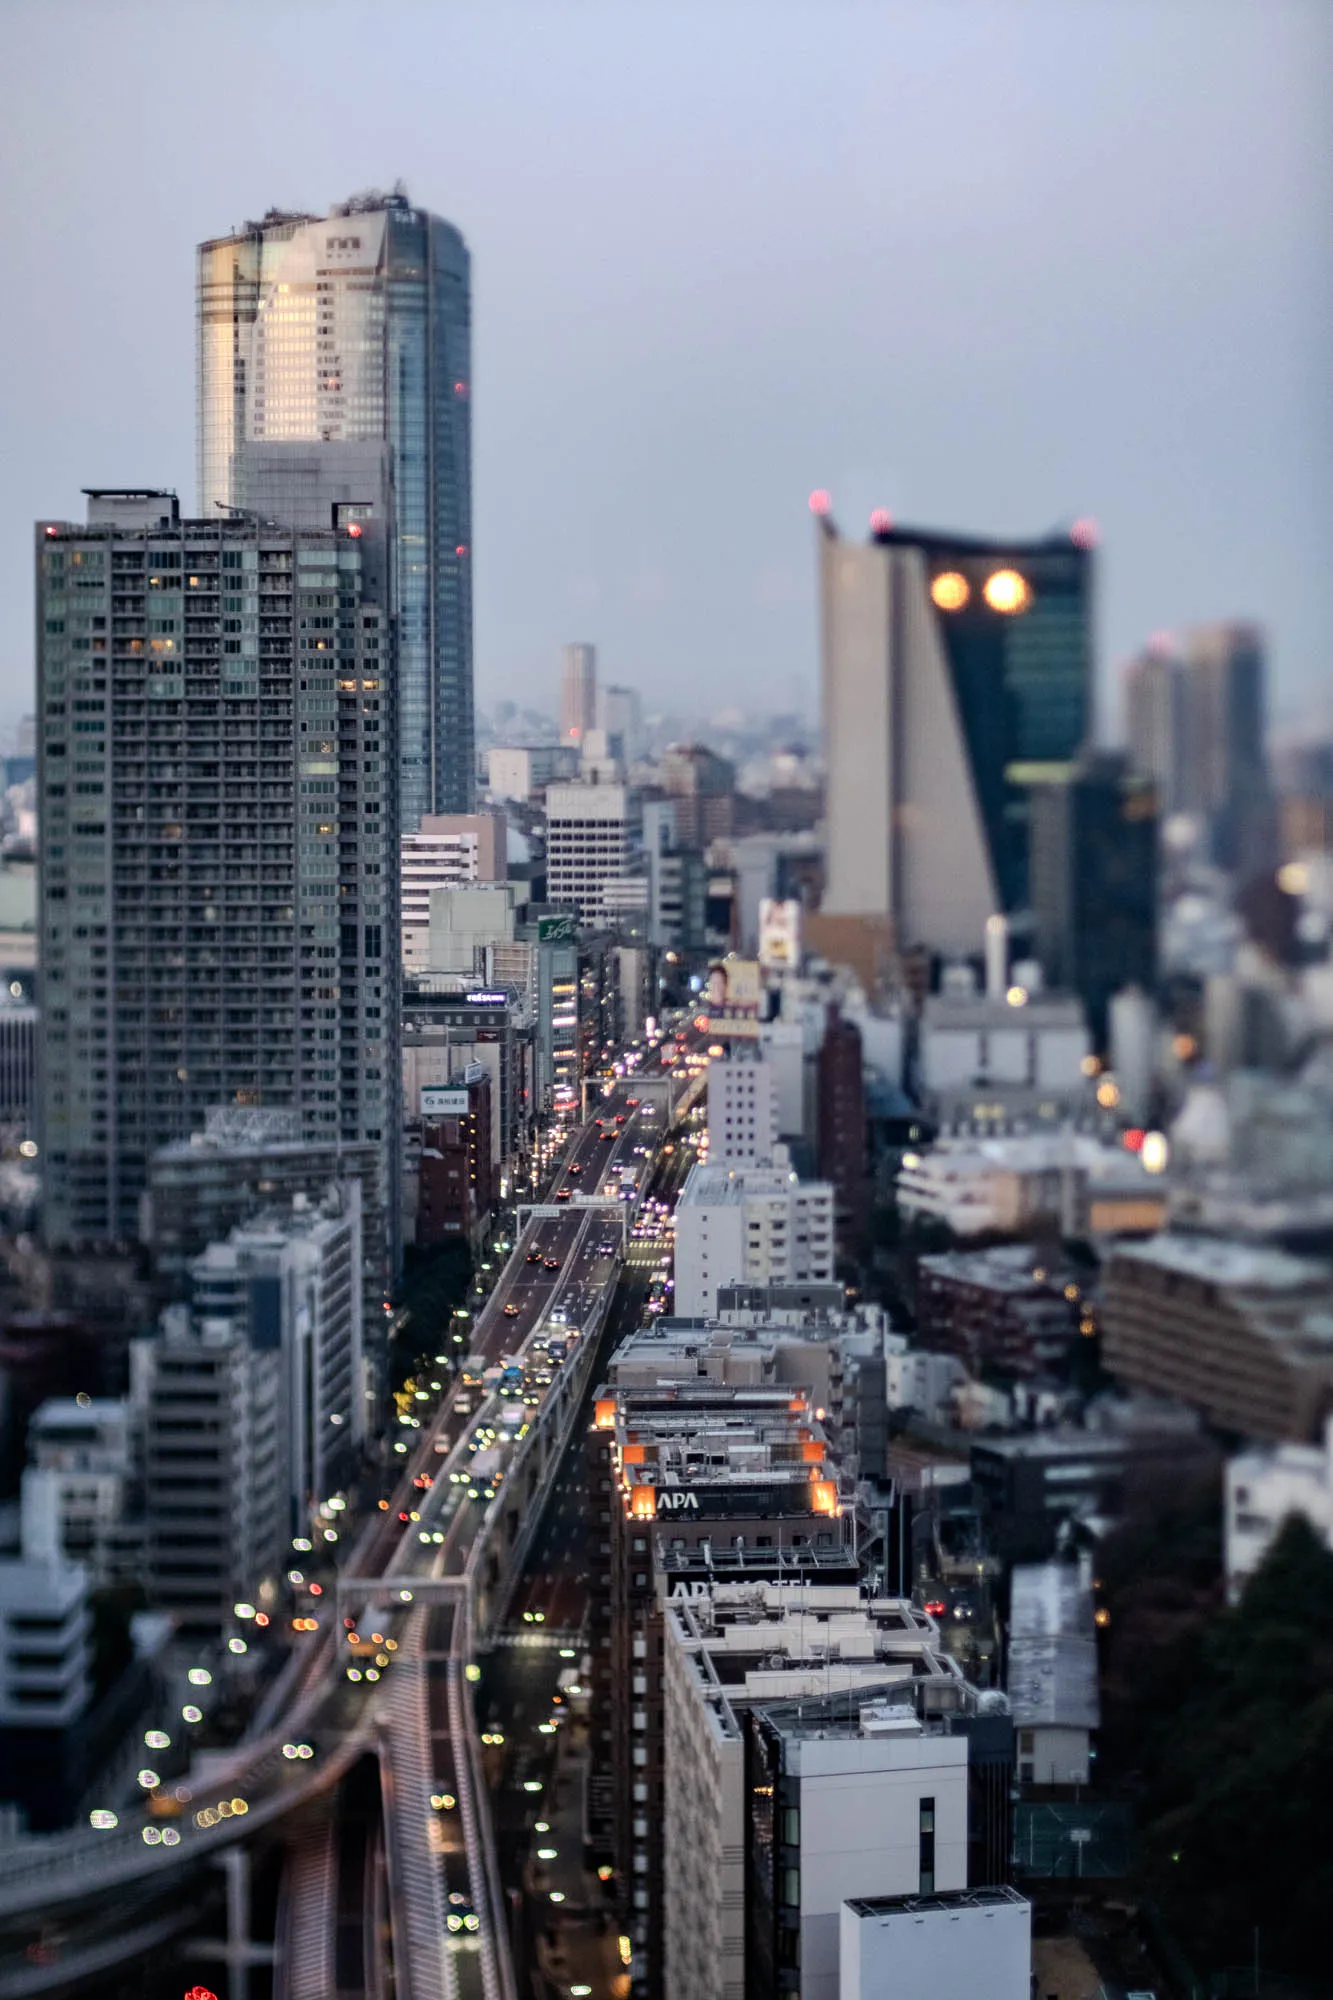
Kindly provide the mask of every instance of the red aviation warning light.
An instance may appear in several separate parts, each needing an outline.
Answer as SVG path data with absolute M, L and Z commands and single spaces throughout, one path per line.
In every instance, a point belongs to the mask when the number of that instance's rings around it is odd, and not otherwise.
M 810 494 L 808 503 L 810 511 L 817 516 L 826 516 L 830 512 L 831 504 L 831 498 L 829 492 L 824 489 L 816 489 Z

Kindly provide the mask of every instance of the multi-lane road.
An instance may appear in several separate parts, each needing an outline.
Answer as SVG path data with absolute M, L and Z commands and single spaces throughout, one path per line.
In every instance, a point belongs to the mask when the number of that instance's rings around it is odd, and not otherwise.
M 340 1520 L 341 1595 L 336 1616 L 326 1589 L 316 1630 L 306 1635 L 258 1712 L 262 1724 L 230 1753 L 188 1773 L 186 1811 L 166 1826 L 145 1812 L 126 1812 L 113 1827 L 12 1844 L 0 1854 L 0 1993 L 56 1991 L 115 1962 L 114 1938 L 100 1937 L 99 1950 L 80 1959 L 81 1927 L 102 1896 L 135 1898 L 300 1807 L 318 1807 L 372 1751 L 384 1770 L 386 1845 L 399 1991 L 504 1999 L 512 1990 L 479 1747 L 471 1713 L 476 1590 L 488 1588 L 495 1604 L 546 1499 L 557 1460 L 543 1461 L 526 1520 L 505 1512 L 505 1483 L 531 1461 L 544 1408 L 577 1373 L 578 1340 L 595 1340 L 622 1265 L 622 1224 L 647 1182 L 668 1119 L 631 1077 L 615 1086 L 571 1136 L 542 1213 L 529 1221 L 460 1350 L 487 1369 L 520 1356 L 527 1439 L 513 1433 L 493 1444 L 477 1434 L 504 1430 L 497 1418 L 516 1401 L 512 1378 L 502 1394 L 455 1376 L 432 1413 L 399 1428 L 399 1483 L 356 1532 Z M 453 1328 L 413 1329 L 417 1348 L 437 1346 L 441 1369 L 454 1358 Z M 379 1630 L 384 1643 L 375 1653 L 347 1646 L 349 1616 L 363 1645 Z M 480 1485 L 468 1470 L 480 1449 L 489 1455 L 489 1483 Z M 351 1924 L 335 1885 L 329 1917 L 345 1934 Z M 316 1745 L 309 1760 L 284 1758 L 283 1747 L 296 1739 Z M 310 1855 L 339 1853 L 333 1839 L 308 1844 Z M 487 1565 L 488 1541 L 507 1543 Z M 622 1189 L 622 1169 L 634 1175 L 634 1188 Z

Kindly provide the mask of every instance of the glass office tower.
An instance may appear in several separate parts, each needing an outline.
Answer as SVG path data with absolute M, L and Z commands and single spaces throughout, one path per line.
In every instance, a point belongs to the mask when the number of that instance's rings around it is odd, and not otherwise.
M 200 515 L 208 519 L 244 500 L 243 456 L 248 446 L 385 442 L 391 447 L 396 516 L 392 609 L 397 629 L 400 829 L 413 832 L 426 812 L 469 812 L 473 798 L 473 726 L 470 445 L 470 284 L 468 251 L 459 231 L 395 193 L 359 196 L 322 217 L 276 212 L 199 248 L 197 442 Z
M 946 953 L 979 949 L 988 913 L 1021 913 L 1029 904 L 1029 824 L 1033 786 L 1065 779 L 1092 728 L 1091 555 L 1081 530 L 1030 542 L 1004 542 L 877 525 L 866 545 L 845 541 L 826 516 L 819 524 L 824 726 L 828 771 L 828 858 L 825 912 L 890 919 L 900 944 Z
M 1028 901 L 1028 837 L 1031 785 L 1064 777 L 1091 732 L 1091 552 L 1064 533 L 1033 542 L 1004 542 L 902 529 L 884 529 L 873 536 L 878 547 L 907 546 L 922 550 L 928 568 L 932 603 L 949 662 L 970 763 L 995 864 L 1001 909 L 1015 912 Z

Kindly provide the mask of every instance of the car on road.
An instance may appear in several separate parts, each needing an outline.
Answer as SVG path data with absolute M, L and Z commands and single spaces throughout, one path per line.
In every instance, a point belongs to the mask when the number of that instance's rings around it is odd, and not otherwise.
M 459 1892 L 452 1892 L 449 1897 L 449 1906 L 446 1918 L 447 1929 L 453 1939 L 457 1939 L 460 1933 L 476 1933 L 479 1929 L 479 1919 L 465 1896 Z
M 518 1317 L 521 1309 L 517 1304 L 511 1302 L 504 1305 L 503 1310 L 504 1316 L 512 1318 Z
M 526 1254 L 525 1263 L 529 1265 L 540 1265 L 543 1260 L 541 1250 L 533 1249 Z
M 560 1261 L 558 1258 L 548 1256 L 544 1260 L 544 1268 L 549 1271 L 557 1271 L 561 1268 Z
M 581 1166 L 578 1162 L 571 1162 L 567 1170 L 570 1175 L 578 1176 L 582 1171 Z
M 556 1202 L 569 1202 L 571 1199 L 571 1190 L 563 1187 L 556 1191 L 555 1198 Z
M 601 1141 L 605 1143 L 615 1144 L 617 1135 L 614 1129 L 603 1129 L 600 1134 Z

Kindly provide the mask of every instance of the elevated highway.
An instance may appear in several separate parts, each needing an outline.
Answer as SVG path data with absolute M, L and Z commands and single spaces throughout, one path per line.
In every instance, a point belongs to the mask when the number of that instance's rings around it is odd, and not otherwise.
M 179 1932 L 199 1879 L 232 1848 L 283 1828 L 291 1846 L 273 1991 L 286 2000 L 351 1992 L 319 1939 L 336 1936 L 341 1960 L 356 1960 L 348 1938 L 362 1936 L 360 1991 L 387 1990 L 388 1966 L 376 1963 L 370 1914 L 381 1882 L 391 1926 L 396 2000 L 515 2000 L 504 1903 L 497 1877 L 471 1692 L 476 1653 L 499 1626 L 581 1402 L 623 1262 L 626 1221 L 634 1214 L 666 1132 L 669 1093 L 620 1082 L 573 1134 L 545 1204 L 531 1214 L 470 1334 L 470 1352 L 488 1374 L 507 1362 L 503 1387 L 454 1380 L 434 1413 L 402 1427 L 398 1486 L 345 1544 L 335 1603 L 259 1705 L 252 1730 L 234 1751 L 190 1770 L 186 1811 L 167 1824 L 139 1810 L 122 1813 L 116 1827 L 25 1839 L 0 1848 L 0 1995 L 68 1993 Z M 363 1863 L 359 1892 L 345 1867 L 337 1830 L 342 1788 L 367 1756 L 379 1762 L 383 1850 Z M 245 2000 L 244 1942 L 233 1939 L 231 1994 Z M 308 1762 L 282 1754 L 294 1739 L 315 1744 Z

